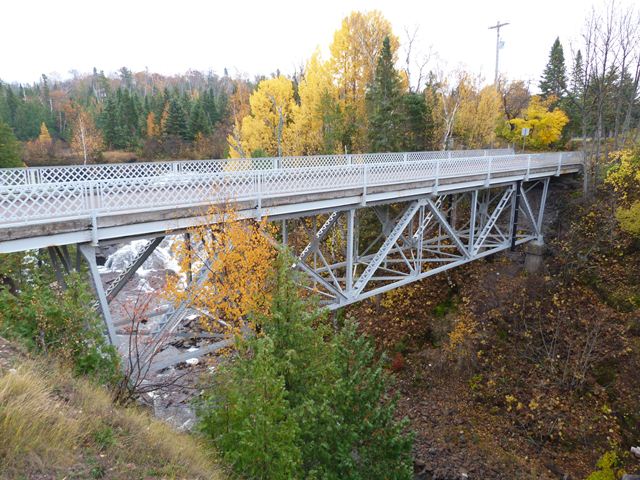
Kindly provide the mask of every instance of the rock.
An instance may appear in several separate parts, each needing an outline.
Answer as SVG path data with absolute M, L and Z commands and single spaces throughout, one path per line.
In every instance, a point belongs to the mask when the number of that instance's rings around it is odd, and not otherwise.
M 624 474 L 621 480 L 640 480 L 640 475 L 638 475 Z
M 638 458 L 640 458 L 640 447 L 632 447 L 630 452 Z

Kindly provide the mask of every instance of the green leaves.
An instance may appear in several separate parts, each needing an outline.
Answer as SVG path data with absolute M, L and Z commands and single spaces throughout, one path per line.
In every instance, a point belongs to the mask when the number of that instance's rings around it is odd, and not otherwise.
M 314 304 L 300 298 L 288 268 L 292 260 L 282 253 L 278 259 L 274 297 L 270 317 L 259 319 L 262 335 L 242 342 L 237 359 L 224 365 L 214 374 L 213 383 L 198 410 L 202 429 L 239 473 L 251 478 L 397 479 L 412 478 L 412 435 L 406 433 L 406 423 L 394 419 L 395 403 L 389 396 L 389 377 L 371 342 L 358 333 L 354 322 L 348 322 L 337 334 Z

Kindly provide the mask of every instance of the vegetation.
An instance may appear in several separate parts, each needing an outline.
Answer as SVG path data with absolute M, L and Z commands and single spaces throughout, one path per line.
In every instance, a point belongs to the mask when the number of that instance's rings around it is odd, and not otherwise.
M 101 320 L 91 307 L 92 297 L 85 284 L 76 273 L 66 276 L 64 286 L 52 282 L 37 264 L 39 260 L 34 258 L 14 256 L 3 270 L 3 277 L 10 283 L 12 288 L 0 288 L 0 334 L 6 338 L 16 340 L 33 351 L 56 358 L 74 370 L 77 375 L 85 375 L 107 384 L 115 383 L 119 377 L 119 365 L 117 352 L 106 341 Z
M 20 146 L 10 127 L 5 123 L 0 120 L 0 168 L 18 167 L 23 165 L 20 159 Z
M 359 478 L 363 479 L 408 478 L 412 476 L 411 435 L 405 432 L 406 422 L 394 420 L 395 401 L 390 396 L 388 375 L 384 369 L 384 359 L 378 359 L 371 344 L 356 332 L 355 325 L 349 322 L 335 334 L 313 305 L 300 298 L 298 288 L 290 277 L 289 266 L 292 260 L 286 254 L 279 257 L 272 308 L 269 315 L 260 318 L 258 335 L 240 343 L 237 358 L 218 369 L 199 409 L 201 431 L 209 437 L 238 472 L 250 478 Z
M 94 383 L 70 374 L 68 370 L 49 360 L 25 358 L 0 338 L 0 438 L 7 440 L 0 442 L 0 478 L 35 478 L 41 475 L 74 478 L 136 479 L 141 478 L 182 478 L 219 479 L 225 477 L 215 464 L 213 455 L 191 436 L 173 431 L 168 425 L 153 419 L 145 412 L 135 407 L 125 408 L 114 406 L 108 392 Z

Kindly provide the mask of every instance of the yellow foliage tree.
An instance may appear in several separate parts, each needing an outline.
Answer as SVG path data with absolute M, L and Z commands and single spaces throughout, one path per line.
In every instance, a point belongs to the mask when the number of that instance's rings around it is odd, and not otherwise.
M 529 128 L 530 132 L 526 140 L 526 145 L 531 148 L 538 149 L 542 149 L 557 141 L 561 138 L 563 128 L 567 124 L 569 120 L 565 112 L 557 108 L 549 109 L 556 101 L 555 97 L 551 96 L 545 100 L 538 96 L 533 96 L 527 108 L 522 112 L 522 116 L 513 119 L 509 121 L 510 126 L 506 128 L 503 135 L 509 140 L 514 142 L 518 142 L 522 140 L 521 134 L 522 128 Z
M 480 89 L 480 78 L 473 79 L 469 75 L 465 75 L 461 78 L 458 88 L 458 94 L 460 98 L 460 102 L 453 126 L 453 134 L 460 147 L 469 148 L 483 148 L 491 146 L 496 136 L 496 128 L 503 116 L 500 96 L 494 86 L 487 86 Z
M 159 127 L 156 121 L 156 117 L 154 112 L 149 112 L 146 119 L 146 127 L 147 137 L 150 138 L 159 136 L 160 132 Z
M 267 313 L 271 302 L 269 283 L 273 269 L 273 262 L 276 256 L 276 250 L 269 239 L 271 232 L 265 216 L 261 221 L 240 218 L 231 204 L 221 207 L 211 208 L 208 213 L 208 225 L 195 226 L 188 230 L 190 240 L 175 241 L 173 248 L 183 274 L 190 276 L 193 267 L 201 267 L 206 274 L 202 279 L 195 278 L 187 287 L 180 278 L 167 278 L 166 296 L 175 303 L 185 301 L 192 307 L 207 313 L 202 325 L 210 331 L 219 330 L 222 326 L 226 333 L 239 334 L 244 327 L 253 328 L 250 313 Z
M 41 122 L 40 131 L 38 138 L 26 143 L 26 157 L 30 160 L 34 160 L 36 159 L 41 160 L 49 157 L 52 152 L 53 142 L 45 122 Z
M 71 120 L 72 126 L 72 133 L 70 145 L 73 152 L 86 164 L 89 159 L 93 159 L 104 147 L 104 144 L 101 132 L 97 128 L 92 117 L 85 109 L 78 105 L 74 105 L 72 109 L 72 116 Z
M 297 109 L 293 94 L 293 83 L 282 75 L 274 78 L 261 81 L 256 89 L 251 95 L 249 100 L 251 114 L 242 119 L 239 138 L 233 134 L 229 135 L 230 157 L 235 158 L 244 157 L 258 151 L 273 156 L 292 155 L 296 154 L 291 125 Z
M 299 154 L 307 155 L 320 153 L 324 147 L 324 119 L 322 114 L 323 102 L 329 97 L 337 101 L 337 91 L 333 83 L 329 65 L 321 60 L 319 51 L 316 51 L 308 62 L 299 85 L 300 106 L 295 112 L 291 138 L 292 150 Z
M 620 225 L 621 229 L 632 235 L 640 237 L 640 151 L 627 150 L 615 151 L 610 156 L 612 165 L 607 174 L 605 181 L 607 184 L 612 185 L 619 199 L 619 205 L 616 210 L 615 215 Z
M 366 138 L 366 101 L 365 97 L 367 86 L 373 82 L 378 59 L 384 38 L 388 36 L 394 60 L 397 60 L 397 52 L 399 44 L 398 38 L 393 34 L 390 22 L 384 18 L 380 11 L 375 10 L 368 12 L 352 12 L 348 17 L 344 18 L 340 29 L 336 31 L 330 48 L 331 56 L 329 67 L 335 80 L 341 107 L 347 116 L 347 121 L 355 132 L 352 146 L 353 150 L 362 150 L 367 145 Z
M 43 121 L 40 127 L 40 133 L 38 139 L 39 142 L 45 145 L 50 145 L 52 141 L 50 134 L 46 125 Z

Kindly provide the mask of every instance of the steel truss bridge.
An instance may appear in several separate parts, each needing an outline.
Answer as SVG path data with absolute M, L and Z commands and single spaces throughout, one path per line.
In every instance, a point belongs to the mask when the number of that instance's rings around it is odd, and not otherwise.
M 531 240 L 542 240 L 542 221 L 551 178 L 581 171 L 583 160 L 579 152 L 518 154 L 506 149 L 490 150 L 422 152 L 142 163 L 10 169 L 0 169 L 0 253 L 47 248 L 62 283 L 62 272 L 79 268 L 81 255 L 86 259 L 111 342 L 118 343 L 109 305 L 166 236 L 186 233 L 187 228 L 212 221 L 205 213 L 208 206 L 234 201 L 240 218 L 260 218 L 264 216 L 277 224 L 278 240 L 290 246 L 297 259 L 295 266 L 309 276 L 308 287 L 318 294 L 329 308 L 335 309 Z M 149 242 L 118 277 L 105 287 L 98 271 L 95 250 L 102 245 L 125 242 L 144 237 Z M 157 335 L 173 332 L 191 312 L 185 303 L 165 312 Z M 203 281 L 204 269 L 191 275 L 193 283 Z M 69 255 L 68 245 L 78 245 L 76 259 Z

